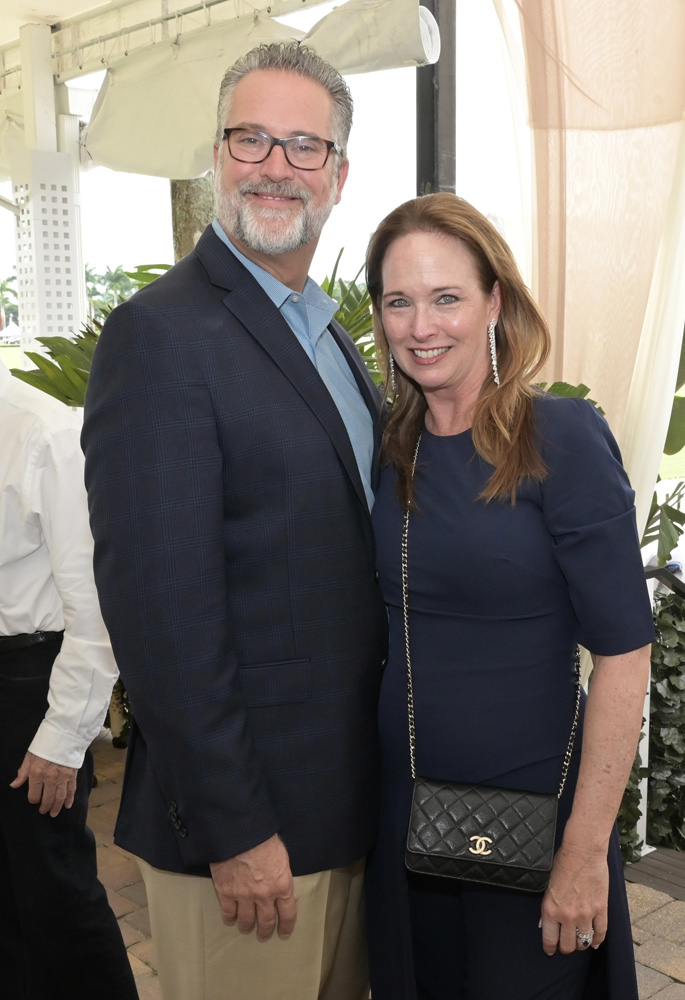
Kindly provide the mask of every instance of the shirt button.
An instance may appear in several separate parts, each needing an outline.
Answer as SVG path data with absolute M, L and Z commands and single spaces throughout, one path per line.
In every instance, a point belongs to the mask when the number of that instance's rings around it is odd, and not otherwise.
M 291 297 L 291 301 L 297 304 L 300 300 L 300 296 L 295 294 L 294 293 Z

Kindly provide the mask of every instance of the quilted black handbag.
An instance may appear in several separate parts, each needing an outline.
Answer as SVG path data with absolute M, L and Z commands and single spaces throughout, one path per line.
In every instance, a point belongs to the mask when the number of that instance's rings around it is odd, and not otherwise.
M 539 893 L 547 887 L 552 866 L 558 801 L 563 791 L 570 762 L 578 723 L 580 699 L 580 652 L 576 649 L 576 692 L 574 717 L 569 741 L 563 764 L 560 788 L 554 795 L 417 777 L 415 762 L 415 725 L 409 629 L 408 590 L 408 536 L 409 510 L 404 515 L 402 543 L 402 580 L 405 644 L 408 676 L 408 709 L 411 770 L 414 786 L 404 863 L 412 871 Z M 414 469 L 420 443 L 420 436 L 414 455 Z

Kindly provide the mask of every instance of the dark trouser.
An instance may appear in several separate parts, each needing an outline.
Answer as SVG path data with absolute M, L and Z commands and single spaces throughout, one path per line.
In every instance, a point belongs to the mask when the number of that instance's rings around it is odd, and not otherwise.
M 71 809 L 62 809 L 56 818 L 41 814 L 27 799 L 28 783 L 16 790 L 9 788 L 46 710 L 50 671 L 61 644 L 61 639 L 0 654 L 0 991 L 10 1000 L 135 1000 L 138 996 L 121 933 L 97 874 L 95 839 L 86 825 L 89 792 L 92 784 L 93 762 L 89 751 L 79 772 L 75 800 Z

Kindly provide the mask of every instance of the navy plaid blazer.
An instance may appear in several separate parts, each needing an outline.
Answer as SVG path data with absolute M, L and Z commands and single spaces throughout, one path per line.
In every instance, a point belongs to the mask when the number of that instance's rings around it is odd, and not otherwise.
M 279 833 L 286 843 L 294 875 L 345 865 L 367 853 L 374 836 L 377 789 L 377 699 L 387 639 L 386 616 L 375 574 L 371 521 L 353 451 L 340 415 L 317 372 L 274 305 L 246 269 L 208 228 L 188 257 L 112 312 L 102 331 L 89 380 L 83 434 L 97 585 L 104 617 L 134 716 L 115 842 L 161 870 L 208 874 L 208 863 L 231 857 Z M 335 323 L 332 329 L 377 424 L 378 396 L 355 347 Z

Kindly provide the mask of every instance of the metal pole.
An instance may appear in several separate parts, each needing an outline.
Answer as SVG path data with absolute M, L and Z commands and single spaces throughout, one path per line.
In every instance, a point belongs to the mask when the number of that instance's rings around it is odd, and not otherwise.
M 417 68 L 416 110 L 417 120 L 417 194 L 421 195 L 438 191 L 456 191 L 456 0 L 422 0 L 423 5 L 434 15 L 440 31 L 441 54 L 437 64 Z

